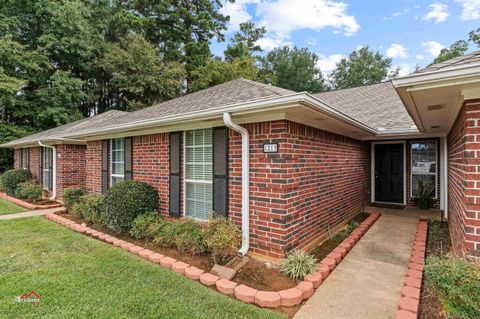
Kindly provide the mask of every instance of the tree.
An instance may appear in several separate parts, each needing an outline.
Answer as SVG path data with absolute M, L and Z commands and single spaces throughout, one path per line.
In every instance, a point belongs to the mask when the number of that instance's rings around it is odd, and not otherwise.
M 380 52 L 376 52 L 369 50 L 369 46 L 354 50 L 347 58 L 342 58 L 330 75 L 331 80 L 331 84 L 334 89 L 341 89 L 358 86 L 371 84 L 380 82 L 388 77 L 392 60 L 388 58 L 383 57 Z
M 235 33 L 231 40 L 231 44 L 229 44 L 224 52 L 226 62 L 227 61 L 231 61 L 237 58 L 244 58 L 252 55 L 256 52 L 262 52 L 261 48 L 256 42 L 261 39 L 265 35 L 266 31 L 265 27 L 261 27 L 257 28 L 254 23 L 250 22 L 244 22 L 240 24 L 240 31 Z
M 480 28 L 473 30 L 470 32 L 469 33 L 469 41 L 474 43 L 478 47 L 480 47 Z
M 266 78 L 271 77 L 276 80 L 276 85 L 283 88 L 295 91 L 321 92 L 327 90 L 325 81 L 320 70 L 316 65 L 318 61 L 318 56 L 310 51 L 306 48 L 301 49 L 296 47 L 292 48 L 284 45 L 284 47 L 275 49 L 269 52 L 265 57 L 261 59 L 261 64 L 260 77 Z
M 462 55 L 468 50 L 468 45 L 467 41 L 463 40 L 459 40 L 454 43 L 448 48 L 443 48 L 437 58 L 434 59 L 433 63 L 440 63 L 451 59 Z

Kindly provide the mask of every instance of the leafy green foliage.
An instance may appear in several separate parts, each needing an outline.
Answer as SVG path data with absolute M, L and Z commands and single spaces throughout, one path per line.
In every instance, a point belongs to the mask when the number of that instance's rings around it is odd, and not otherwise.
M 269 52 L 261 61 L 261 72 L 262 77 L 276 80 L 276 85 L 283 88 L 299 92 L 304 90 L 312 93 L 325 91 L 327 89 L 320 69 L 316 66 L 318 61 L 318 56 L 310 51 L 306 48 L 301 48 L 285 46 L 284 47 L 275 49 Z
M 154 224 L 150 228 L 154 234 L 154 242 L 162 247 L 173 248 L 176 246 L 176 237 L 178 234 L 178 228 L 174 222 L 165 221 L 164 223 L 160 223 Z
M 337 65 L 335 70 L 330 74 L 332 87 L 335 89 L 341 89 L 358 86 L 371 84 L 380 82 L 384 80 L 388 77 L 392 61 L 390 58 L 384 58 L 380 52 L 371 51 L 368 46 L 355 50 L 347 57 L 342 59 Z
M 32 175 L 29 170 L 19 169 L 12 169 L 5 172 L 0 178 L 0 183 L 7 195 L 11 196 L 15 196 L 16 189 L 20 183 L 32 180 Z
M 158 198 L 158 191 L 147 183 L 131 180 L 127 181 L 119 182 L 108 190 L 104 198 L 106 223 L 108 227 L 117 232 L 128 232 L 134 219 L 139 215 L 156 210 Z
M 428 182 L 426 182 L 422 180 L 418 180 L 418 187 L 417 196 L 414 200 L 415 204 L 418 205 L 426 205 L 427 208 L 433 205 L 434 201 L 433 198 L 435 187 L 434 183 Z
M 470 263 L 461 259 L 442 259 L 435 257 L 429 257 L 426 261 L 424 272 L 426 281 L 428 285 L 434 288 L 439 292 L 441 300 L 448 314 L 453 318 L 480 318 L 480 267 L 474 263 Z
M 183 253 L 187 253 L 195 255 L 198 254 L 205 253 L 207 250 L 204 233 L 202 229 L 198 223 L 191 219 L 181 219 L 173 222 L 177 228 L 175 242 L 176 248 Z
M 165 222 L 163 216 L 155 211 L 154 212 L 150 212 L 139 216 L 134 219 L 130 233 L 131 236 L 137 239 L 146 239 L 153 240 L 155 235 L 158 231 L 158 227 L 161 223 Z
M 317 260 L 313 256 L 306 253 L 300 250 L 293 250 L 282 262 L 280 270 L 284 274 L 296 280 L 301 280 L 307 275 L 316 271 L 316 266 Z
M 356 221 L 352 220 L 347 225 L 346 229 L 343 230 L 339 232 L 332 237 L 332 240 L 336 242 L 340 242 L 347 238 L 353 231 L 353 230 L 359 226 L 359 225 Z
M 30 132 L 29 129 L 5 123 L 0 120 L 0 144 L 6 143 L 10 141 L 15 139 L 20 138 L 26 135 Z M 13 150 L 4 148 L 0 148 L 0 173 L 1 173 L 13 167 Z M 0 103 L 0 113 L 2 108 Z
M 259 27 L 257 28 L 253 22 L 248 21 L 246 22 L 240 23 L 240 30 L 234 34 L 231 40 L 232 44 L 229 44 L 224 52 L 225 60 L 230 62 L 236 59 L 244 59 L 252 56 L 253 53 L 262 51 L 261 47 L 256 43 L 265 35 L 266 31 L 265 27 Z
M 22 199 L 29 200 L 34 202 L 42 198 L 43 189 L 42 186 L 36 183 L 32 180 L 22 182 L 17 185 L 15 192 L 15 197 Z
M 103 199 L 103 195 L 95 194 L 90 194 L 88 195 L 84 195 L 80 197 L 79 202 L 74 204 L 72 208 L 72 214 L 80 218 L 84 218 L 86 220 L 95 224 L 104 226 L 105 224 L 104 208 Z
M 74 205 L 80 202 L 80 197 L 84 195 L 85 193 L 83 189 L 82 188 L 74 187 L 69 187 L 64 190 L 62 198 L 64 205 L 64 206 L 67 210 L 68 211 L 72 209 Z
M 212 254 L 215 264 L 222 264 L 233 256 L 234 256 L 238 247 L 238 228 L 233 221 L 213 214 L 211 218 L 206 225 L 205 230 L 205 241 L 209 250 Z
M 459 40 L 454 43 L 448 48 L 443 48 L 437 58 L 435 58 L 433 63 L 440 63 L 451 59 L 462 55 L 468 50 L 468 42 L 464 40 Z

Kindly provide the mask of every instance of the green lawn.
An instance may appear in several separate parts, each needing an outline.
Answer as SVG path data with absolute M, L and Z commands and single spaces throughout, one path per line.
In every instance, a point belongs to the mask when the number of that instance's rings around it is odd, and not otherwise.
M 206 318 L 282 318 L 281 314 L 241 303 L 190 280 L 115 247 L 72 231 L 40 217 L 0 221 L 0 317 L 5 318 Z M 41 296 L 41 305 L 12 303 L 15 298 L 32 290 Z
M 0 215 L 14 213 L 22 212 L 28 210 L 12 203 L 3 199 L 0 199 Z

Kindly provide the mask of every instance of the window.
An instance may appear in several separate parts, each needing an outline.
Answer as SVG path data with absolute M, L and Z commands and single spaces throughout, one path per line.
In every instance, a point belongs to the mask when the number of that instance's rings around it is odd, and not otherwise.
M 52 149 L 50 148 L 44 148 L 43 151 L 44 156 L 43 157 L 43 185 L 45 189 L 51 189 L 52 182 L 52 174 L 51 170 L 52 166 Z
M 212 188 L 212 129 L 185 131 L 185 152 L 184 156 L 185 168 L 185 216 L 200 220 L 205 220 L 209 218 L 212 210 L 212 203 L 213 199 Z
M 437 151 L 437 141 L 420 141 L 420 142 L 411 142 L 411 191 L 412 197 L 416 197 L 418 194 L 418 182 L 422 181 L 425 183 L 433 183 L 435 187 L 432 194 L 432 197 L 436 198 L 436 193 Z
M 21 163 L 22 169 L 29 169 L 29 149 L 21 149 L 22 161 Z
M 111 139 L 111 152 L 110 156 L 111 160 L 111 186 L 113 186 L 117 183 L 124 180 L 125 170 L 125 144 L 123 138 L 116 139 Z

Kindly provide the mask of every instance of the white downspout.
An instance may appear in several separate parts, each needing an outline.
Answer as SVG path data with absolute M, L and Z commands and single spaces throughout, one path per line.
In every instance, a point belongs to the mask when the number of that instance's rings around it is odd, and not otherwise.
M 243 127 L 237 124 L 232 121 L 230 113 L 226 112 L 223 115 L 223 119 L 226 126 L 241 134 L 242 138 L 242 245 L 238 253 L 241 257 L 242 256 L 246 255 L 249 249 L 249 132 Z
M 47 145 L 44 144 L 40 141 L 38 141 L 38 143 L 41 147 L 50 148 L 52 149 L 52 170 L 53 168 L 52 177 L 52 194 L 50 198 L 50 200 L 55 200 L 56 198 L 56 184 L 57 172 L 56 161 L 57 155 L 56 148 L 55 146 Z M 44 159 L 39 159 L 42 160 Z

